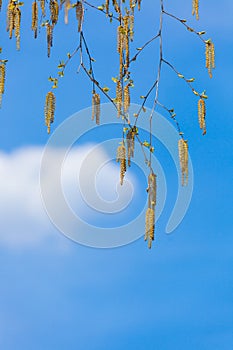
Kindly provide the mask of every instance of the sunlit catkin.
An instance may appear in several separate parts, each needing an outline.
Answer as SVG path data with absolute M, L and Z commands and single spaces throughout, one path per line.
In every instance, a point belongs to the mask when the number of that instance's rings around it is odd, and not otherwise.
M 9 31 L 9 37 L 11 40 L 13 33 L 14 28 L 15 30 L 15 12 L 16 6 L 13 0 L 10 0 L 8 4 L 7 11 L 7 31 Z
M 93 90 L 92 97 L 92 120 L 95 120 L 97 125 L 101 124 L 100 123 L 100 95 L 94 91 Z
M 106 13 L 108 16 L 109 10 L 109 0 L 105 0 L 105 5 Z
M 199 125 L 203 132 L 203 135 L 207 134 L 206 133 L 206 125 L 205 121 L 206 111 L 205 101 L 203 99 L 199 99 L 198 104 L 198 115 Z
M 152 208 L 154 211 L 156 203 L 157 189 L 156 175 L 154 173 L 150 173 L 148 177 L 148 187 L 147 192 L 148 190 L 148 207 Z
M 125 84 L 124 91 L 124 112 L 127 113 L 130 105 L 130 97 L 129 84 L 127 84 L 126 86 Z
M 131 166 L 131 158 L 135 157 L 134 156 L 135 140 L 135 136 L 136 132 L 135 131 L 135 126 L 128 131 L 126 136 L 127 146 L 127 154 L 128 162 L 128 166 Z
M 122 105 L 123 97 L 122 85 L 120 80 L 118 80 L 116 86 L 116 100 L 118 115 L 117 114 L 118 118 L 119 118 L 121 114 Z
M 78 32 L 81 32 L 82 29 L 82 25 L 84 16 L 84 9 L 83 5 L 81 1 L 77 1 L 76 8 L 76 18 L 78 22 Z
M 141 6 L 141 0 L 138 0 L 138 9 L 140 12 Z
M 42 13 L 42 16 L 45 17 L 46 16 L 45 9 L 45 0 L 39 0 Z
M 212 42 L 210 38 L 209 40 L 205 41 L 205 53 L 206 63 L 206 67 L 208 70 L 208 72 L 211 79 L 212 77 L 212 69 L 215 68 L 215 50 L 213 42 Z
M 50 12 L 50 18 L 52 25 L 56 25 L 57 21 L 58 21 L 59 11 L 59 6 L 57 0 L 50 0 L 49 6 Z
M 44 110 L 45 120 L 45 124 L 47 127 L 47 132 L 50 133 L 50 124 L 54 122 L 55 104 L 55 96 L 53 92 L 51 91 L 49 91 L 46 96 L 45 106 Z
M 68 14 L 71 7 L 71 5 L 70 0 L 65 0 L 65 15 L 64 20 L 65 24 L 68 24 Z
M 112 3 L 116 12 L 120 14 L 121 10 L 120 12 L 120 6 L 119 8 L 118 1 L 116 0 L 112 0 Z
M 4 94 L 5 84 L 5 65 L 4 63 L 0 62 L 0 106 L 1 108 L 2 96 Z
M 32 21 L 31 28 L 34 33 L 34 38 L 37 38 L 38 22 L 38 6 L 37 1 L 34 1 L 32 4 Z
M 145 233 L 144 240 L 148 242 L 148 248 L 151 249 L 152 245 L 152 241 L 154 240 L 155 224 L 155 213 L 153 209 L 149 208 L 148 207 L 146 211 L 145 226 Z
M 16 46 L 17 50 L 20 50 L 20 34 L 21 18 L 21 12 L 19 7 L 17 6 L 16 5 L 15 12 L 14 21 L 14 25 L 16 41 Z
M 188 144 L 187 140 L 181 139 L 178 142 L 179 159 L 180 163 L 181 170 L 182 176 L 182 185 L 184 186 L 188 184 Z
M 53 42 L 53 26 L 48 23 L 46 24 L 47 30 L 47 56 L 50 57 L 51 49 Z
M 117 149 L 117 154 L 116 161 L 119 162 L 120 162 L 120 184 L 123 185 L 123 182 L 126 170 L 126 149 L 124 145 L 125 144 L 121 144 Z
M 198 21 L 199 17 L 199 0 L 193 0 L 192 3 L 192 15 L 196 15 L 196 18 Z

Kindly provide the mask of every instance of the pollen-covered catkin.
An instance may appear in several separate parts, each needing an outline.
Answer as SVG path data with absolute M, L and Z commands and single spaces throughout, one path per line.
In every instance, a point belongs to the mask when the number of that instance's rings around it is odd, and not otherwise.
M 145 233 L 144 240 L 148 242 L 148 248 L 151 249 L 152 245 L 152 241 L 154 240 L 155 224 L 155 213 L 153 209 L 149 208 L 148 207 L 146 211 L 145 226 Z
M 135 131 L 135 126 L 128 131 L 126 136 L 127 146 L 127 154 L 128 162 L 128 166 L 131 166 L 131 158 L 135 157 L 134 156 L 135 140 L 135 136 L 136 132 Z
M 109 0 L 105 0 L 105 5 L 106 13 L 108 16 L 109 10 Z
M 207 134 L 206 133 L 206 125 L 205 121 L 206 111 L 205 101 L 203 99 L 199 99 L 198 104 L 198 117 L 199 125 L 203 132 L 203 135 Z
M 81 32 L 82 29 L 82 25 L 84 16 L 84 9 L 83 5 L 81 1 L 77 1 L 76 8 L 76 18 L 78 22 L 78 32 Z
M 53 43 L 53 26 L 48 23 L 46 24 L 47 30 L 47 56 L 50 57 L 51 48 Z
M 71 5 L 70 0 L 65 0 L 65 15 L 64 20 L 65 24 L 68 24 L 68 13 L 71 7 Z
M 1 62 L 0 63 L 0 105 L 1 107 L 2 98 L 3 93 L 4 95 L 5 83 L 5 64 Z
M 17 50 L 20 50 L 20 34 L 21 18 L 21 12 L 19 7 L 17 5 L 15 8 L 14 25 L 16 41 L 16 46 Z
M 140 12 L 141 6 L 141 0 L 138 0 L 138 9 Z
M 126 149 L 124 145 L 125 144 L 121 144 L 117 149 L 117 154 L 116 161 L 119 162 L 120 162 L 120 184 L 123 185 L 123 182 L 126 170 Z
M 59 11 L 59 6 L 57 0 L 50 0 L 49 6 L 50 12 L 50 19 L 53 26 L 56 25 L 57 21 L 58 21 Z
M 125 84 L 124 91 L 124 112 L 127 113 L 130 105 L 130 97 L 129 84 L 127 84 L 126 86 Z
M 97 125 L 101 124 L 100 123 L 100 95 L 94 91 L 93 90 L 92 97 L 92 120 L 96 119 L 95 120 Z
M 37 1 L 34 1 L 32 4 L 32 21 L 31 28 L 34 33 L 34 38 L 37 38 L 38 22 L 38 6 Z
M 45 17 L 46 16 L 45 9 L 45 0 L 39 0 L 42 13 L 42 16 Z
M 156 204 L 157 188 L 156 175 L 154 173 L 150 173 L 149 177 L 148 178 L 148 207 L 154 209 Z
M 180 163 L 181 170 L 182 176 L 182 185 L 184 186 L 188 184 L 188 144 L 187 140 L 181 139 L 178 142 L 179 159 Z
M 44 112 L 45 118 L 45 124 L 47 127 L 47 132 L 50 133 L 50 124 L 54 122 L 55 104 L 55 96 L 53 92 L 51 91 L 49 91 L 46 96 Z
M 118 115 L 117 114 L 118 118 L 119 118 L 121 114 L 122 102 L 123 96 L 122 85 L 120 80 L 118 80 L 116 86 L 116 100 Z
M 206 67 L 208 70 L 208 72 L 211 79 L 212 77 L 212 69 L 216 68 L 215 67 L 215 50 L 213 42 L 212 42 L 210 38 L 209 40 L 205 41 L 205 53 L 206 63 Z
M 196 18 L 198 21 L 199 17 L 199 0 L 193 0 L 192 3 L 192 15 L 196 15 Z
M 121 10 L 120 12 L 120 6 L 119 8 L 118 1 L 116 0 L 112 0 L 112 3 L 116 12 L 120 14 Z

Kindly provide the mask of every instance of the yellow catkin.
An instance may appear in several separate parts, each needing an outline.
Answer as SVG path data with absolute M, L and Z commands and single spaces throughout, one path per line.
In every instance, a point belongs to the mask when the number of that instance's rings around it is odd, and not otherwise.
M 78 32 L 81 32 L 82 28 L 82 26 L 84 15 L 84 9 L 83 5 L 81 1 L 78 1 L 76 5 L 76 18 L 78 22 Z
M 132 13 L 129 18 L 129 30 L 130 40 L 133 41 L 134 35 L 134 13 Z
M 123 185 L 123 182 L 126 170 L 126 149 L 124 145 L 124 143 L 117 148 L 117 154 L 116 161 L 119 162 L 120 162 L 120 184 Z
M 1 107 L 2 98 L 3 93 L 4 95 L 5 83 L 5 64 L 1 62 L 0 65 L 0 105 Z
M 53 42 L 53 26 L 48 23 L 47 22 L 46 28 L 47 26 L 47 56 L 50 57 L 51 49 Z
M 136 127 L 133 127 L 128 131 L 126 136 L 127 146 L 127 150 L 128 166 L 131 166 L 131 158 L 135 157 L 134 156 L 135 141 Z
M 7 11 L 7 31 L 9 31 L 9 37 L 11 40 L 13 32 L 14 28 L 15 18 L 15 8 L 16 6 L 12 0 L 10 0 L 8 4 Z
M 50 12 L 50 19 L 53 26 L 56 25 L 57 21 L 58 21 L 59 11 L 59 6 L 57 0 L 50 0 L 49 6 Z
M 152 208 L 154 211 L 156 203 L 157 189 L 156 175 L 154 173 L 150 173 L 150 175 L 148 177 L 148 207 Z
M 39 0 L 42 13 L 42 16 L 45 17 L 46 16 L 45 9 L 45 0 Z
M 127 113 L 130 105 L 130 97 L 129 84 L 127 84 L 126 86 L 125 84 L 124 91 L 124 112 Z
M 108 16 L 109 12 L 109 0 L 105 0 L 105 5 L 106 13 Z
M 51 91 L 49 91 L 46 96 L 44 112 L 45 118 L 45 124 L 47 127 L 47 132 L 50 133 L 50 124 L 54 122 L 55 104 L 55 96 L 53 92 Z
M 148 248 L 151 249 L 152 245 L 152 241 L 154 240 L 155 224 L 155 213 L 153 209 L 149 208 L 148 207 L 146 211 L 145 228 L 145 233 L 144 240 L 148 242 Z
M 124 30 L 123 43 L 123 47 L 125 50 L 125 67 L 127 71 L 129 67 L 129 16 L 125 16 L 124 19 Z
M 15 9 L 14 27 L 15 31 L 16 43 L 17 50 L 20 50 L 20 33 L 21 17 L 21 12 L 19 7 L 17 5 Z
M 37 1 L 34 1 L 32 4 L 32 21 L 31 28 L 34 33 L 34 38 L 37 38 L 38 22 L 38 6 Z
M 203 135 L 207 134 L 206 133 L 206 125 L 205 120 L 206 112 L 205 101 L 203 99 L 199 99 L 198 104 L 198 115 L 199 125 L 202 130 L 203 130 Z
M 206 67 L 208 70 L 208 72 L 211 79 L 212 77 L 212 69 L 216 68 L 215 67 L 215 52 L 214 45 L 210 39 L 205 42 L 205 53 L 206 63 Z
M 123 37 L 124 27 L 120 25 L 119 27 L 118 25 L 117 32 L 117 50 L 119 54 L 120 54 L 123 48 Z
M 71 7 L 71 5 L 70 0 L 65 0 L 65 15 L 64 20 L 65 24 L 68 24 L 68 14 Z
M 193 0 L 192 3 L 192 15 L 195 15 L 197 20 L 199 20 L 199 0 Z
M 180 163 L 181 170 L 182 176 L 182 185 L 184 186 L 188 184 L 188 144 L 187 140 L 181 139 L 178 142 L 179 159 Z
M 100 123 L 100 95 L 94 91 L 93 90 L 92 97 L 92 120 L 95 120 L 97 125 L 101 124 Z
M 123 96 L 122 85 L 120 80 L 118 80 L 116 86 L 116 100 L 118 115 L 117 114 L 118 118 L 119 118 L 121 114 L 122 102 Z
M 120 14 L 121 10 L 120 12 L 120 6 L 119 8 L 118 1 L 116 0 L 112 0 L 112 3 L 116 12 Z
M 138 9 L 140 12 L 141 6 L 141 0 L 138 0 Z

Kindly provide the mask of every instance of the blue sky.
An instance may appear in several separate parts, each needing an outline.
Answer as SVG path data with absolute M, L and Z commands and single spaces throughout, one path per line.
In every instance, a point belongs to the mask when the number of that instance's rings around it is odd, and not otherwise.
M 1 35 L 2 58 L 8 58 L 6 84 L 6 90 L 1 108 L 0 197 L 0 345 L 3 350 L 39 349 L 101 349 L 168 350 L 172 349 L 231 350 L 233 345 L 232 219 L 232 117 L 231 113 L 232 89 L 232 28 L 231 14 L 233 9 L 231 0 L 212 1 L 211 5 L 200 0 L 200 20 L 197 24 L 191 16 L 191 2 L 178 1 L 165 3 L 167 10 L 187 19 L 198 29 L 207 31 L 207 36 L 212 38 L 216 47 L 216 68 L 211 81 L 204 67 L 204 49 L 198 39 L 171 19 L 166 19 L 164 44 L 165 56 L 185 75 L 196 77 L 198 90 L 206 88 L 209 98 L 207 104 L 207 135 L 202 137 L 197 123 L 196 100 L 184 83 L 165 67 L 162 72 L 160 96 L 162 102 L 175 108 L 180 122 L 189 142 L 194 171 L 194 190 L 191 204 L 183 221 L 171 235 L 165 235 L 165 229 L 168 218 L 173 207 L 177 189 L 177 181 L 171 161 L 164 150 L 157 156 L 167 177 L 168 194 L 164 210 L 157 224 L 156 241 L 151 252 L 147 248 L 142 239 L 121 248 L 109 249 L 95 249 L 79 245 L 67 239 L 51 224 L 42 206 L 39 190 L 39 173 L 41 154 L 48 139 L 44 125 L 43 114 L 44 97 L 49 88 L 48 75 L 55 75 L 57 63 L 76 47 L 77 36 L 72 27 L 74 23 L 72 17 L 67 27 L 62 24 L 57 27 L 50 61 L 46 56 L 45 34 L 43 29 L 36 42 L 29 30 L 30 6 L 24 6 L 21 52 L 16 52 L 14 40 L 8 40 L 6 33 Z M 111 77 L 116 75 L 117 64 L 113 37 L 114 27 L 104 23 L 104 16 L 88 9 L 85 24 L 86 37 L 96 62 L 96 74 L 109 88 L 114 89 Z M 57 111 L 53 130 L 64 120 L 74 113 L 90 106 L 91 83 L 82 75 L 75 74 L 78 63 L 74 59 L 57 91 Z M 135 76 L 135 88 L 132 98 L 135 103 L 139 102 L 138 96 L 144 94 L 151 84 L 157 67 L 158 47 L 155 43 L 143 54 L 132 72 Z M 152 2 L 143 1 L 142 15 L 137 17 L 139 33 L 135 43 L 136 48 L 157 31 L 157 20 L 158 12 Z M 94 140 L 87 137 L 79 149 L 80 155 Z M 5 29 L 5 14 L 1 13 L 0 29 L 2 34 Z M 139 192 L 139 202 L 145 199 L 144 186 Z M 110 168 L 113 179 L 115 175 L 115 168 Z M 105 157 L 105 149 L 99 157 Z

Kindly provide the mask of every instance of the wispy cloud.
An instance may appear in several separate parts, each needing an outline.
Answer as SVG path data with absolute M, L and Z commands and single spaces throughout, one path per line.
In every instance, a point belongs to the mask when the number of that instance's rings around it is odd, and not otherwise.
M 18 248 L 29 247 L 40 244 L 49 239 L 59 240 L 59 234 L 55 234 L 56 230 L 51 223 L 46 213 L 42 203 L 41 197 L 39 176 L 43 151 L 43 147 L 28 147 L 17 150 L 12 153 L 0 153 L 0 220 L 1 224 L 0 239 L 0 245 Z M 73 149 L 70 153 L 63 165 L 62 176 L 63 191 L 66 198 L 73 210 L 77 210 L 84 215 L 88 207 L 78 191 L 78 178 L 80 170 L 84 160 L 89 172 L 84 180 L 82 190 L 90 188 L 90 175 L 92 171 L 96 170 L 96 165 L 107 164 L 106 168 L 99 171 L 96 177 L 96 186 L 105 200 L 114 200 L 120 194 L 116 192 L 116 185 L 119 181 L 119 176 L 118 167 L 108 162 L 107 155 L 103 149 L 99 148 L 96 150 L 92 157 L 87 158 L 91 148 L 91 144 Z M 54 153 L 51 151 L 51 167 L 54 161 Z M 56 200 L 56 191 L 54 191 L 54 205 L 57 205 Z M 128 196 L 122 192 L 124 202 Z M 54 179 L 48 178 L 52 186 Z

